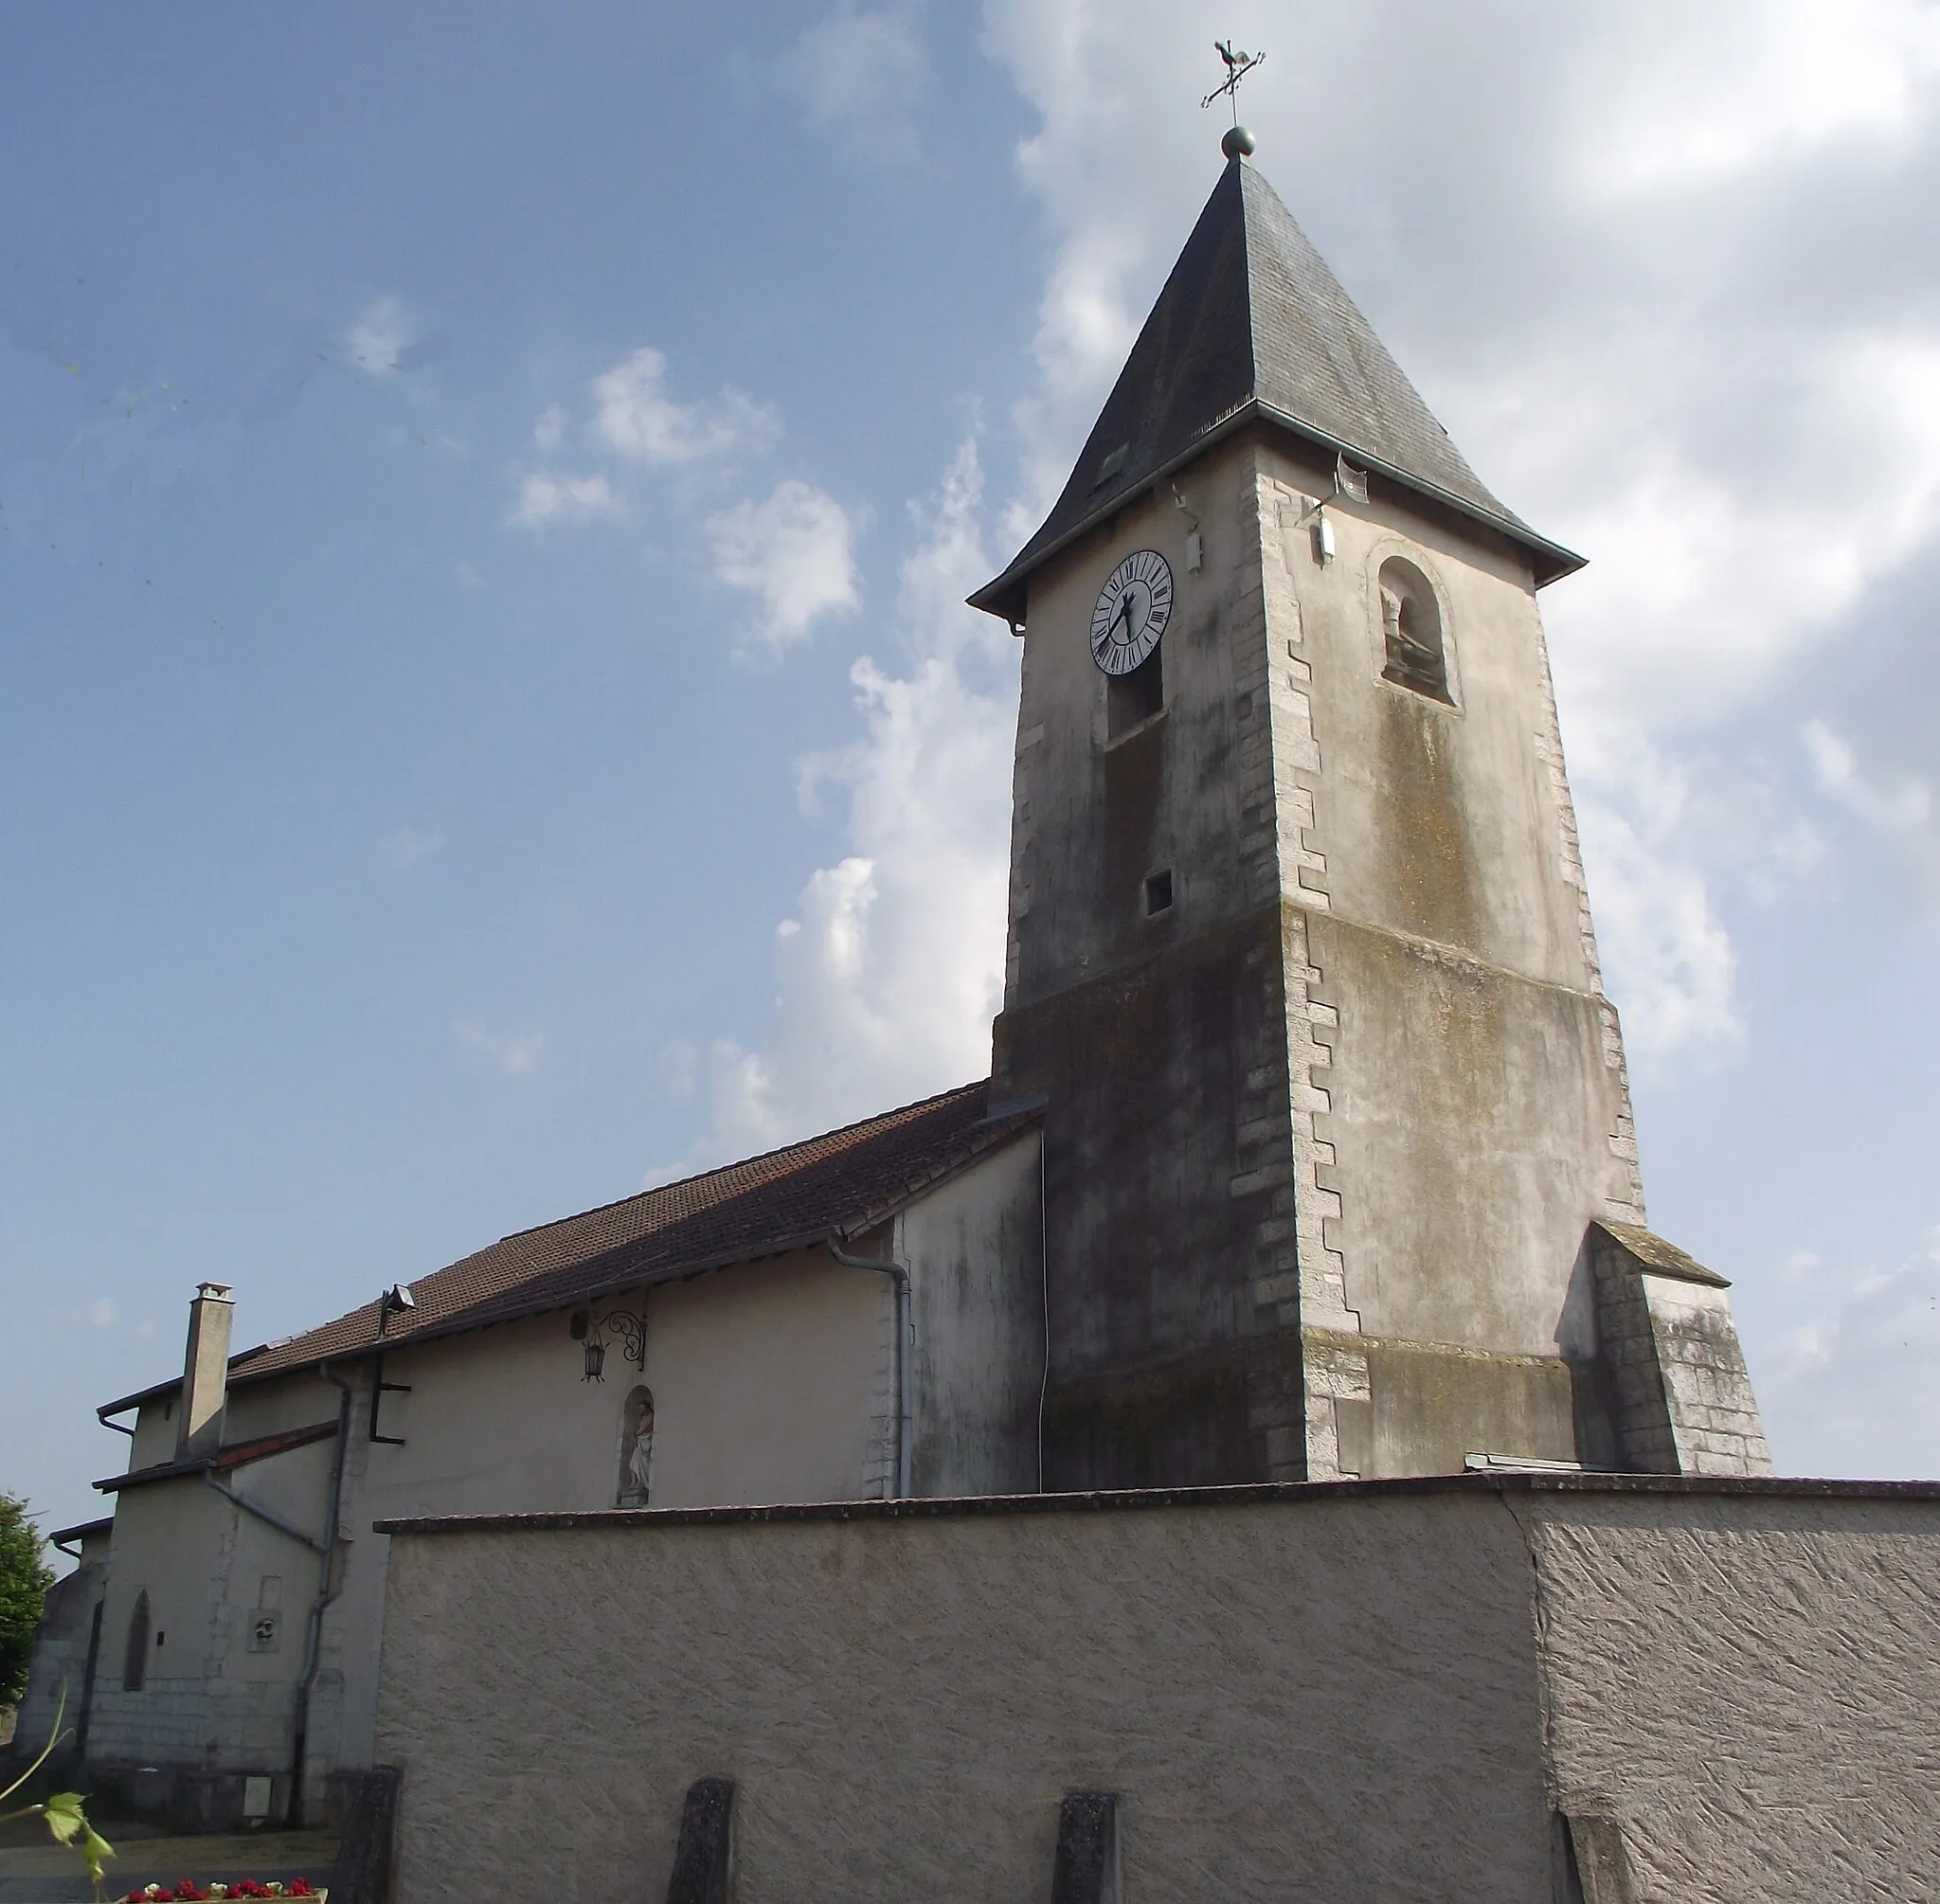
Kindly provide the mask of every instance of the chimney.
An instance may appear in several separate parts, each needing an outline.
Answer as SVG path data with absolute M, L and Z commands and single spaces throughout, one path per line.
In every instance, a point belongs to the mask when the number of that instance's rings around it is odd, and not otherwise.
M 220 1444 L 226 1395 L 226 1375 L 234 1307 L 229 1284 L 203 1283 L 190 1305 L 176 1456 L 181 1460 L 213 1453 Z

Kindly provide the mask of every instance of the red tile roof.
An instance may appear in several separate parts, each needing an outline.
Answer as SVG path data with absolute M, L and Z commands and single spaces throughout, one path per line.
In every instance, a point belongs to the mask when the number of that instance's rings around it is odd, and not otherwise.
M 242 1383 L 570 1304 L 599 1295 L 862 1231 L 1038 1119 L 1036 1105 L 990 1105 L 987 1079 L 801 1142 L 513 1235 L 408 1285 L 414 1307 L 389 1314 L 380 1336 L 381 1297 L 309 1332 L 232 1357 L 229 1380 Z M 111 1414 L 180 1387 L 178 1377 L 104 1406 L 99 1413 Z
M 288 1429 L 219 1447 L 208 1455 L 170 1461 L 93 1482 L 99 1491 L 111 1493 L 161 1481 L 174 1480 L 205 1472 L 225 1472 L 336 1436 L 339 1423 L 330 1420 L 296 1428 Z

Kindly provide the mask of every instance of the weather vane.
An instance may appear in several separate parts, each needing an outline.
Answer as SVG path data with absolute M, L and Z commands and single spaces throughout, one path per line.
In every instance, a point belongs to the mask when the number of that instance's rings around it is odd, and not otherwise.
M 1201 100 L 1202 109 L 1210 108 L 1222 96 L 1232 100 L 1233 121 L 1237 125 L 1237 86 L 1247 74 L 1263 63 L 1266 57 L 1265 52 L 1255 55 L 1234 50 L 1231 42 L 1214 42 L 1215 48 L 1226 68 L 1226 77 L 1223 82 Z

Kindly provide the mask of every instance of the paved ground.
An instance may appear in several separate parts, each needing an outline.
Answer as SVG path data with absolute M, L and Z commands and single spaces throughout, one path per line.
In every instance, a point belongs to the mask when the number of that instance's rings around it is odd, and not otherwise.
M 153 1880 L 171 1884 L 185 1875 L 201 1886 L 215 1878 L 291 1879 L 300 1875 L 319 1886 L 327 1883 L 336 1855 L 337 1834 L 326 1831 L 269 1832 L 174 1838 L 117 1837 L 114 1823 L 103 1824 L 102 1835 L 117 1845 L 117 1855 L 108 1865 L 106 1895 L 115 1899 Z M 0 1904 L 82 1904 L 93 1895 L 85 1871 L 72 1852 L 45 1841 L 0 1849 Z

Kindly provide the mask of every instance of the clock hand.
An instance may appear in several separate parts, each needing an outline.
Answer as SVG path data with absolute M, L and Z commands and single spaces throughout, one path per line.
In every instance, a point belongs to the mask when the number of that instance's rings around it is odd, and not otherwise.
M 1121 619 L 1125 621 L 1128 638 L 1131 631 L 1130 618 L 1132 602 L 1128 589 L 1121 598 L 1119 609 L 1113 620 L 1113 630 Z

